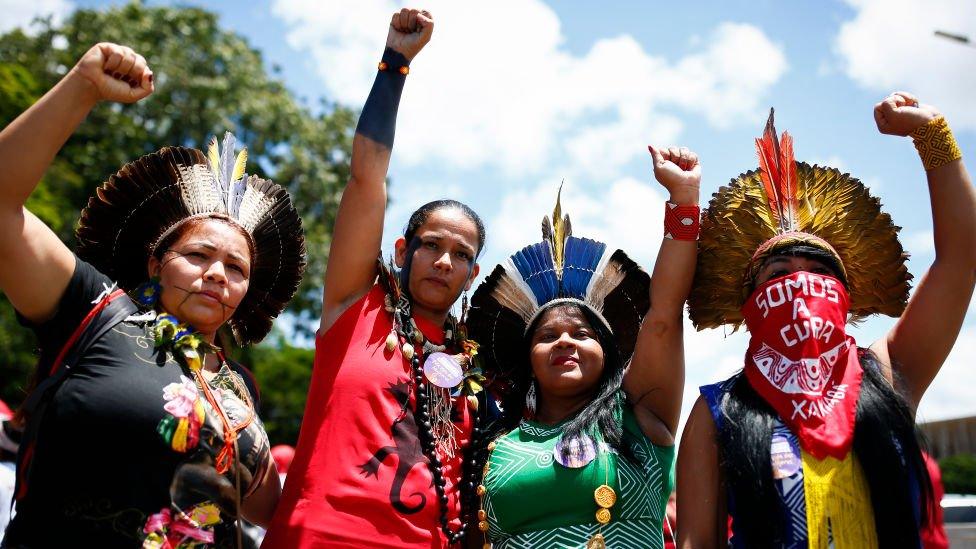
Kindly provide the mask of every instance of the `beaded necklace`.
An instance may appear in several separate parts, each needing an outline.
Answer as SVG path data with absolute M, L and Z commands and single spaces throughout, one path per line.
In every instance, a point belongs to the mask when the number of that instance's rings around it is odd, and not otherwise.
M 215 458 L 215 468 L 219 474 L 226 473 L 232 466 L 236 453 L 237 434 L 248 427 L 254 420 L 254 407 L 246 391 L 240 392 L 250 413 L 247 419 L 234 427 L 203 375 L 203 358 L 208 351 L 215 353 L 222 365 L 227 364 L 221 349 L 204 340 L 201 334 L 188 325 L 180 322 L 174 315 L 163 313 L 157 315 L 154 321 L 148 327 L 154 339 L 156 348 L 170 352 L 179 363 L 188 369 L 195 379 L 201 391 L 222 422 L 224 444 Z
M 208 351 L 215 353 L 223 368 L 227 363 L 221 349 L 204 340 L 201 334 L 172 315 L 162 313 L 156 315 L 146 327 L 153 337 L 156 348 L 169 352 L 181 366 L 189 370 L 211 408 L 219 417 L 223 430 L 223 445 L 214 458 L 214 467 L 217 473 L 222 475 L 231 470 L 238 455 L 238 433 L 247 428 L 256 419 L 256 412 L 247 390 L 240 387 L 236 377 L 232 378 L 239 394 L 249 412 L 246 418 L 235 427 L 203 376 L 203 358 Z M 241 546 L 243 533 L 240 521 L 242 493 L 241 467 L 235 467 L 233 476 L 235 493 L 235 529 L 237 546 Z M 175 525 L 183 524 L 203 533 L 207 525 L 186 514 L 182 509 L 176 509 L 178 519 Z M 157 522 L 152 529 L 163 531 L 171 524 L 166 511 L 156 516 Z M 147 301 L 152 295 L 141 288 L 136 293 Z M 199 412 L 204 413 L 198 401 Z M 153 532 L 157 538 L 161 534 Z
M 471 511 L 474 507 L 474 488 L 482 460 L 487 457 L 481 446 L 482 431 L 480 423 L 478 394 L 481 390 L 482 377 L 479 369 L 471 367 L 471 360 L 477 353 L 477 344 L 464 338 L 464 331 L 453 318 L 449 318 L 450 327 L 445 332 L 445 345 L 435 345 L 426 339 L 411 316 L 409 300 L 401 293 L 396 300 L 387 294 L 385 301 L 386 309 L 393 314 L 393 328 L 386 341 L 386 348 L 391 351 L 399 342 L 402 356 L 410 363 L 416 398 L 415 421 L 418 427 L 418 437 L 430 471 L 440 509 L 439 521 L 441 529 L 450 544 L 460 543 L 468 532 Z M 457 448 L 454 433 L 456 428 L 449 418 L 453 405 L 452 394 L 460 398 L 463 394 L 472 410 L 472 431 L 470 443 L 464 451 L 459 489 L 460 517 L 461 526 L 456 532 L 449 527 L 449 499 L 445 491 L 446 483 L 438 450 L 452 457 Z M 455 335 L 461 339 L 462 359 L 470 367 L 463 371 L 461 382 L 450 392 L 431 383 L 421 362 L 422 357 L 454 347 Z M 414 345 L 421 347 L 419 353 Z

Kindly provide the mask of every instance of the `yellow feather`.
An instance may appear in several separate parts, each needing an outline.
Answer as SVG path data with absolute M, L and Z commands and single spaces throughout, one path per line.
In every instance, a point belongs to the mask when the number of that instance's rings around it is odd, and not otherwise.
M 238 155 L 235 164 L 232 177 L 232 181 L 236 181 L 243 177 L 246 165 L 247 157 L 247 149 L 243 148 Z
M 799 230 L 816 236 L 830 244 L 839 255 L 847 275 L 853 322 L 873 314 L 900 315 L 907 301 L 911 277 L 905 264 L 907 256 L 897 238 L 898 229 L 880 208 L 880 203 L 860 181 L 835 169 L 797 162 L 798 207 L 797 222 Z M 751 280 L 745 270 L 759 246 L 780 232 L 769 208 L 758 171 L 751 171 L 740 176 L 716 192 L 703 216 L 699 244 L 698 263 L 688 304 L 691 320 L 698 329 L 719 327 L 725 323 L 737 329 L 743 320 L 740 309 L 751 287 Z
M 553 213 L 553 256 L 557 277 L 561 276 L 563 261 L 564 244 L 566 239 L 566 227 L 562 216 L 561 207 L 561 196 L 562 182 L 557 193 L 557 201 Z
M 219 164 L 219 148 L 216 136 L 213 136 L 209 144 L 207 155 L 211 170 L 216 174 L 218 174 Z

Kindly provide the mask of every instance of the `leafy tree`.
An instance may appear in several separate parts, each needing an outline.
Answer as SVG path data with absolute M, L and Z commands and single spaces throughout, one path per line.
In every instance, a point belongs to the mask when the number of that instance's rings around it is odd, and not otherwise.
M 264 424 L 272 444 L 285 443 L 294 445 L 297 441 L 305 404 L 305 398 L 312 369 L 314 350 L 296 347 L 287 343 L 283 337 L 279 337 L 274 345 L 265 344 L 241 350 L 239 359 L 242 363 L 252 365 L 253 372 L 261 391 L 261 403 L 260 416 Z
M 135 105 L 100 104 L 65 145 L 27 205 L 72 247 L 74 243 L 73 232 L 79 213 L 96 186 L 125 163 L 167 145 L 184 145 L 204 149 L 210 137 L 231 130 L 249 148 L 248 172 L 271 178 L 288 188 L 303 218 L 309 255 L 309 268 L 297 297 L 288 310 L 298 331 L 310 335 L 319 315 L 321 287 L 329 241 L 339 197 L 347 175 L 356 113 L 340 106 L 323 102 L 318 115 L 297 101 L 276 76 L 270 75 L 261 56 L 242 36 L 220 28 L 216 15 L 198 7 L 150 7 L 137 2 L 102 10 L 78 9 L 60 27 L 43 20 L 36 35 L 28 36 L 17 29 L 0 37 L 0 125 L 4 126 L 56 83 L 91 45 L 104 40 L 128 45 L 145 56 L 155 75 L 156 93 Z M 18 326 L 6 298 L 0 299 L 0 396 L 14 406 L 20 402 L 26 374 L 32 366 L 33 335 Z M 308 367 L 289 367 L 290 385 L 286 386 L 270 375 L 262 376 L 276 389 L 264 390 L 265 401 L 281 407 L 268 411 L 272 422 L 288 422 L 278 412 L 301 414 L 312 356 L 279 340 L 273 347 Z M 282 363 L 277 354 L 263 348 L 247 358 Z M 265 372 L 272 367 L 253 363 L 254 371 Z
M 942 473 L 942 480 L 946 493 L 967 494 L 976 494 L 976 455 L 972 454 L 957 454 L 943 459 L 938 463 Z

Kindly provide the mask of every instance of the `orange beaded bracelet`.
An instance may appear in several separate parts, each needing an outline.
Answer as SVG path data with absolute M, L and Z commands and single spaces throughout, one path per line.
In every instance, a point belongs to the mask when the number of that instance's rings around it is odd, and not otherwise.
M 378 70 L 382 72 L 382 71 L 386 71 L 389 69 L 389 65 L 385 61 L 380 61 L 378 65 Z M 410 70 L 409 71 L 409 66 L 404 65 L 404 66 L 399 67 L 398 71 L 400 74 L 405 76 L 409 74 Z

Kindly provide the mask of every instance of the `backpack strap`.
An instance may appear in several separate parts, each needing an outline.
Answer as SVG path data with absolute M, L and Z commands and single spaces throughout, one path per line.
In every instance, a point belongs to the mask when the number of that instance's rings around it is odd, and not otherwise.
M 96 341 L 117 324 L 138 310 L 132 299 L 118 299 L 126 295 L 123 290 L 117 289 L 97 302 L 68 339 L 52 364 L 48 374 L 28 396 L 23 406 L 28 418 L 24 430 L 17 458 L 17 472 L 14 501 L 20 501 L 27 493 L 31 464 L 40 426 L 47 407 L 57 390 L 80 359 Z

